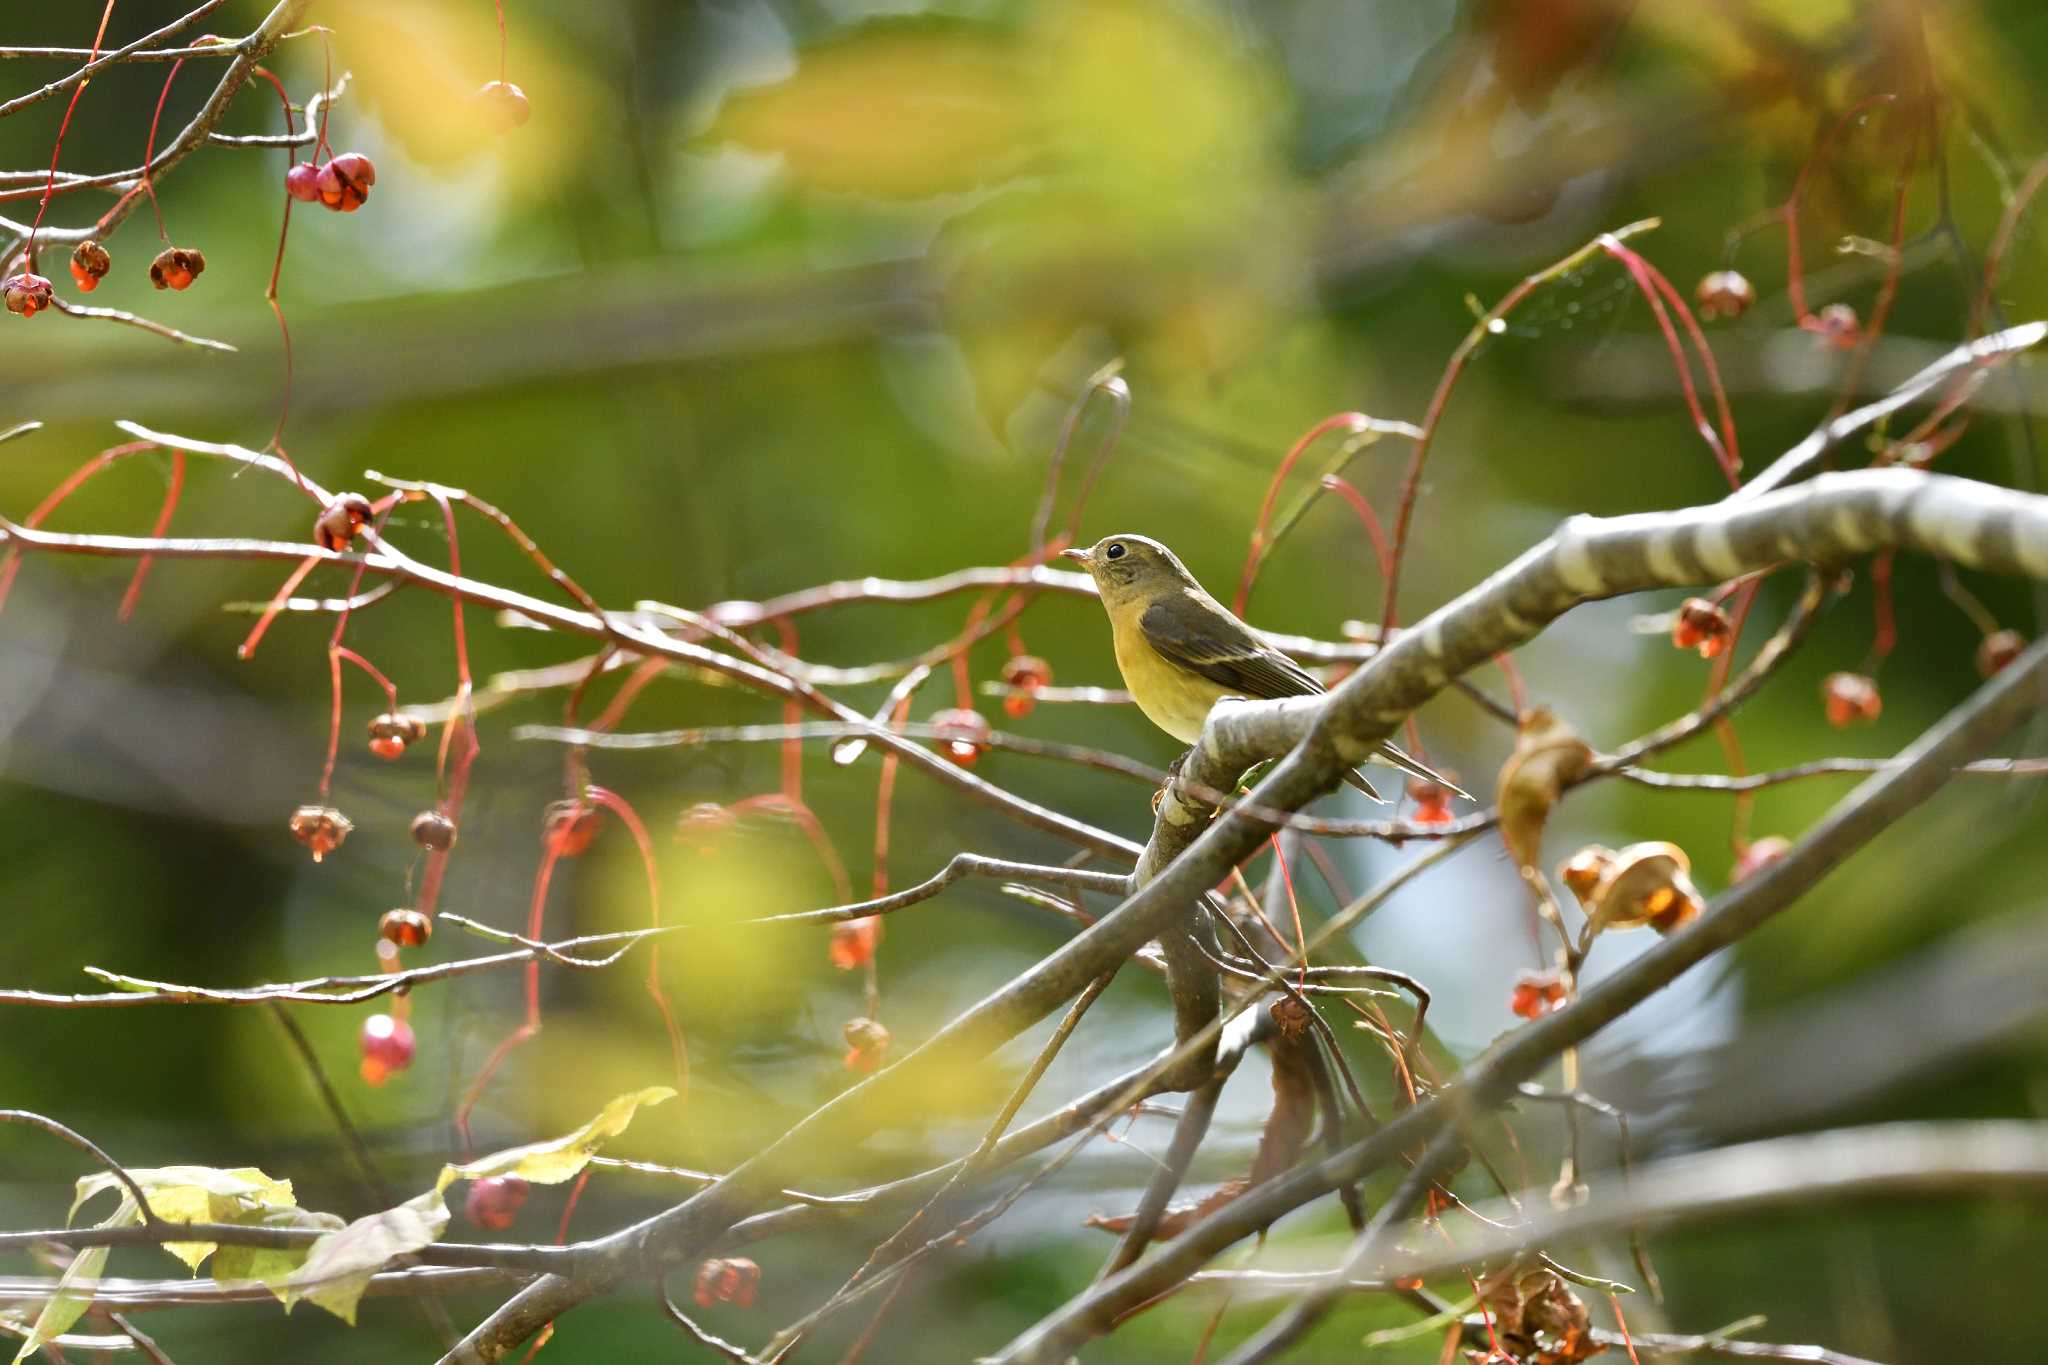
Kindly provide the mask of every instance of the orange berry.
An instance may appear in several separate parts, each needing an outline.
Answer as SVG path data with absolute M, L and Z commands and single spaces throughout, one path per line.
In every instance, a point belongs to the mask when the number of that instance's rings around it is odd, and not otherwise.
M 1829 724 L 1836 728 L 1845 728 L 1853 724 L 1874 722 L 1881 715 L 1882 703 L 1880 694 L 1874 680 L 1864 675 L 1837 671 L 1826 678 L 1822 686 L 1825 713 Z
M 1695 293 L 1702 320 L 1739 317 L 1754 304 L 1757 295 L 1753 286 L 1742 274 L 1733 270 L 1723 270 L 1710 273 L 1701 279 Z
M 288 821 L 288 827 L 293 836 L 309 850 L 315 863 L 321 862 L 327 854 L 338 848 L 352 830 L 352 822 L 336 808 L 311 804 L 298 807 Z

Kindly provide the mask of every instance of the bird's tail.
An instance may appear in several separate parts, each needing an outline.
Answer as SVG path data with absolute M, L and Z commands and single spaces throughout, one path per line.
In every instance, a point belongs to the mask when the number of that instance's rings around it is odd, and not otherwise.
M 1382 744 L 1372 760 L 1442 786 L 1460 799 L 1473 800 L 1471 796 L 1448 777 L 1413 758 L 1397 746 L 1390 742 Z M 1369 794 L 1379 798 L 1359 779 L 1351 784 L 1363 787 Z

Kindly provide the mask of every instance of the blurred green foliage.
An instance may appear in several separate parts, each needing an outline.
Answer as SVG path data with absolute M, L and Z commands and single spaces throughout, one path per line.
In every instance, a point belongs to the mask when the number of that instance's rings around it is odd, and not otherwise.
M 1864 387 L 1892 382 L 1960 339 L 2010 182 L 2042 150 L 2048 11 L 2031 1 L 1671 0 L 618 0 L 509 6 L 509 74 L 533 99 L 532 123 L 499 140 L 478 131 L 469 92 L 497 71 L 491 10 L 474 0 L 364 0 L 316 9 L 350 82 L 329 134 L 380 172 L 362 213 L 294 212 L 281 292 L 295 343 L 287 449 L 316 478 L 350 488 L 366 468 L 472 488 L 504 509 L 601 600 L 706 604 L 865 575 L 917 577 L 1021 556 L 1056 427 L 1090 372 L 1120 357 L 1133 415 L 1080 527 L 1157 534 L 1218 591 L 1234 582 L 1259 496 L 1288 443 L 1334 411 L 1417 420 L 1473 309 L 1599 232 L 1654 215 L 1663 226 L 1636 244 L 1682 289 L 1733 254 L 1763 302 L 1711 332 L 1753 471 L 1828 412 L 1845 362 L 1794 328 L 1777 209 L 1801 176 L 1808 299 L 1871 310 L 1883 263 L 1838 244 L 1885 237 L 1896 177 L 1910 175 L 1900 295 Z M 249 619 L 219 606 L 272 593 L 278 569 L 211 560 L 157 565 L 135 623 L 115 626 L 124 563 L 30 560 L 0 625 L 0 881 L 9 921 L 3 986 L 88 989 L 81 965 L 219 986 L 371 969 L 375 919 L 408 896 L 408 819 L 434 797 L 428 758 L 380 764 L 359 747 L 375 694 L 350 677 L 336 797 L 358 826 L 343 852 L 312 868 L 283 827 L 318 779 L 328 706 L 323 623 L 288 617 L 248 663 L 233 661 Z M 1409 620 L 1482 578 L 1567 515 L 1684 506 L 1722 491 L 1642 299 L 1605 263 L 1538 294 L 1475 358 L 1447 412 L 1419 508 L 1401 608 Z M 235 344 L 225 357 L 62 316 L 0 326 L 0 420 L 49 424 L 0 452 L 0 506 L 19 516 L 130 418 L 199 438 L 263 443 L 277 418 L 285 363 L 266 305 L 285 154 L 221 148 L 193 157 L 160 187 L 170 239 L 206 250 L 209 272 L 184 295 L 147 290 L 148 213 L 114 236 L 115 273 L 94 299 Z M 690 1095 L 644 1119 L 620 1150 L 714 1170 L 744 1158 L 845 1083 L 840 1025 L 863 1009 L 859 979 L 828 964 L 824 931 L 738 929 L 729 921 L 830 903 L 833 884 L 792 825 L 750 819 L 710 858 L 660 839 L 667 917 L 694 925 L 661 958 L 693 1059 Z M 1632 1326 L 1702 1330 L 1764 1312 L 1762 1334 L 1903 1361 L 2034 1359 L 2030 1290 L 2048 1244 L 2015 1208 L 1988 1202 L 1791 1217 L 1656 1240 L 1670 1303 L 1631 1307 Z M 305 1204 L 354 1216 L 374 1206 L 275 1022 L 259 1009 L 7 1010 L 0 1101 L 62 1117 L 131 1163 L 251 1164 L 294 1179 Z M 1685 1055 L 1917 955 L 1974 920 L 2040 934 L 2041 816 L 2027 787 L 1973 780 L 1948 793 L 1612 1046 L 1611 1064 Z M 1129 1205 L 1166 1133 L 1149 1119 L 911 1285 L 873 1359 L 955 1361 L 994 1347 L 1085 1284 L 1108 1248 L 1080 1217 Z M 1873 601 L 1862 576 L 1739 727 L 1751 766 L 1893 752 L 1968 691 L 1976 633 L 1921 562 L 1900 562 L 1882 721 L 1844 734 L 1821 724 L 1818 681 L 1865 658 Z M 664 1033 L 631 961 L 610 974 L 545 973 L 545 1030 L 498 1074 L 477 1116 L 482 1148 L 567 1131 L 609 1096 L 667 1078 Z M 355 1080 L 356 1009 L 295 1011 L 401 1197 L 453 1155 L 453 1105 L 522 1006 L 514 973 L 420 990 L 418 1064 L 381 1090 Z M 1438 988 L 1446 1046 L 1464 1055 L 1507 1026 L 1506 986 L 1535 956 L 1525 903 L 1490 848 L 1402 900 L 1362 945 Z M 908 1045 L 1071 932 L 983 884 L 891 919 L 879 959 L 884 1019 Z M 444 906 L 506 928 L 521 921 L 562 754 L 510 731 L 562 715 L 553 692 L 490 711 Z M 1531 691 L 1608 745 L 1694 703 L 1705 666 L 1627 625 L 1673 598 L 1583 609 L 1520 656 Z M 428 1358 L 432 1335 L 410 1306 L 385 1300 L 356 1329 L 259 1306 L 151 1318 L 175 1360 Z M 1319 503 L 1271 561 L 1250 611 L 1259 624 L 1327 636 L 1380 604 L 1370 548 L 1340 505 Z M 1729 798 L 1609 785 L 1575 797 L 1550 834 L 1554 857 L 1592 839 L 1675 839 L 1714 890 L 1731 863 Z M 2032 1113 L 2048 1108 L 2039 1022 L 2024 1036 L 1901 1082 L 1842 1119 Z M 686 806 L 774 789 L 772 747 L 595 754 L 594 773 L 660 827 Z M 964 1150 L 1030 1054 L 1020 1043 L 816 1181 L 836 1190 Z M 888 873 L 900 887 L 964 849 L 1051 860 L 1066 851 L 902 773 Z M 812 1306 L 888 1228 L 860 1221 L 760 1247 L 762 1302 L 705 1319 L 748 1343 Z M 348 637 L 418 705 L 454 689 L 447 604 L 405 593 L 355 617 Z M 852 605 L 800 621 L 805 658 L 849 665 L 912 655 L 957 633 L 970 598 L 912 606 Z M 1127 972 L 1085 1025 L 1027 1113 L 1148 1054 L 1169 1032 L 1157 984 Z M 617 827 L 554 881 L 550 933 L 638 927 L 648 914 L 636 857 Z M 63 151 L 67 170 L 134 164 L 166 69 L 149 63 L 94 79 Z M 173 532 L 304 539 L 308 510 L 285 489 L 198 464 Z M 2031 486 L 2041 475 L 2026 369 L 1995 381 L 1943 469 Z M 977 770 L 999 784 L 1137 838 L 1150 824 L 1142 786 L 994 753 Z M 870 882 L 876 759 L 838 768 L 811 746 L 803 787 L 861 889 Z M 642 1295 L 565 1318 L 544 1360 L 634 1360 L 675 1342 Z M 1063 684 L 1114 681 L 1097 608 L 1058 597 L 1034 605 L 1022 633 Z M 61 1218 L 76 1154 L 8 1135 L 0 1223 L 29 1228 Z M 626 728 L 771 722 L 780 708 L 732 687 L 674 678 L 645 692 Z M 53 524 L 139 533 L 163 496 L 163 466 L 139 459 L 87 487 Z M 1008 727 L 1166 762 L 1171 745 L 1125 710 L 1045 705 Z M 1454 697 L 1421 714 L 1429 751 L 1484 789 L 1512 737 Z M 1186 1360 L 1217 1301 L 1190 1294 L 1136 1320 L 1091 1359 Z M 649 1177 L 606 1171 L 576 1207 L 572 1237 L 645 1215 L 676 1194 Z M 478 678 L 588 651 L 468 613 Z M 1257 1060 L 1240 1077 L 1196 1186 L 1241 1171 L 1265 1099 Z M 1320 1209 L 1225 1262 L 1319 1266 L 1342 1245 L 1341 1219 Z M 2012 320 L 2048 310 L 2040 235 L 2022 225 L 1994 296 Z M 1751 828 L 1797 835 L 1846 788 L 1828 777 L 1764 793 Z M 16 7 L 0 42 L 82 44 L 91 6 Z M 479 522 L 461 543 L 466 572 L 544 594 L 531 566 Z M 1343 1358 L 1403 1312 L 1372 1300 L 1334 1315 L 1304 1358 Z M 62 100 L 0 123 L 0 166 L 44 166 Z M 1385 442 L 1350 469 L 1386 516 L 1406 446 Z M 273 64 L 300 100 L 323 79 L 322 40 L 300 37 Z M 2023 585 L 1971 582 L 2004 624 L 2038 626 Z M 166 128 L 191 116 L 217 68 L 194 62 L 168 97 Z M 176 0 L 130 0 L 111 31 L 132 36 L 180 12 Z M 393 532 L 436 561 L 439 522 L 406 508 Z M 551 1238 L 562 1196 L 539 1191 L 514 1235 Z M 1519 1124 L 1536 1181 L 1559 1140 L 1538 1114 Z M 228 129 L 276 132 L 277 108 L 252 88 Z M 1841 110 L 1885 92 L 1901 95 L 1814 154 Z M 6 60 L 0 97 L 55 76 L 51 62 Z M 1790 603 L 1786 574 L 1761 591 L 1751 641 Z M 1711 738 L 1669 755 L 1674 771 L 1721 767 Z M 1972 1003 L 1904 995 L 1896 1010 L 1931 1020 Z M 265 7 L 238 1 L 204 26 L 239 34 Z M 166 1275 L 163 1257 L 119 1251 L 115 1274 Z M 1266 1310 L 1234 1306 L 1216 1341 L 1253 1331 Z M 860 1331 L 852 1313 L 811 1348 L 824 1360 Z M 58 198 L 50 220 L 70 226 L 106 201 Z M 424 960 L 484 950 L 445 927 Z M 1001 639 L 973 651 L 974 679 L 996 676 Z M 1387 1361 L 1436 1359 L 1428 1339 L 1378 1352 Z M 1613 1247 L 1593 1247 L 1587 1268 L 1629 1276 Z M 1354 881 L 1390 861 L 1345 851 Z M 938 677 L 914 714 L 954 703 Z M 1357 1052 L 1377 1097 L 1385 1066 Z

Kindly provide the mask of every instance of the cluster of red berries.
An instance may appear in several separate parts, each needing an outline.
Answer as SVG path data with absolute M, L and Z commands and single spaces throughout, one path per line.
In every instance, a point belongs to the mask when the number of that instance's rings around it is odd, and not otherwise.
M 939 711 L 933 715 L 931 723 L 940 733 L 943 755 L 960 766 L 972 766 L 982 751 L 987 748 L 991 729 L 985 717 L 971 708 L 957 707 Z
M 742 1308 L 753 1307 L 762 1271 L 756 1262 L 744 1257 L 709 1259 L 700 1265 L 694 1284 L 694 1300 L 699 1307 L 710 1307 L 718 1303 L 733 1303 Z
M 404 1019 L 380 1013 L 366 1019 L 359 1033 L 360 1075 L 367 1085 L 380 1086 L 393 1074 L 406 1070 L 412 1063 L 416 1046 L 414 1031 Z
M 319 165 L 309 162 L 296 163 L 287 170 L 285 184 L 289 197 L 302 202 L 318 203 L 335 212 L 353 212 L 362 206 L 376 180 L 375 167 L 368 158 L 358 153 L 342 153 Z
M 839 970 L 853 970 L 873 960 L 882 932 L 882 922 L 879 916 L 870 915 L 835 923 L 832 928 L 828 950 L 830 961 Z
M 1686 600 L 1677 612 L 1672 629 L 1672 644 L 1679 649 L 1696 649 L 1701 658 L 1715 658 L 1726 649 L 1732 637 L 1732 624 L 1728 613 L 1718 605 L 1704 598 L 1694 597 Z
M 1827 722 L 1835 728 L 1846 728 L 1853 724 L 1875 722 L 1882 712 L 1882 700 L 1875 681 L 1868 676 L 1846 672 L 1831 673 L 1824 681 L 1821 690 Z
M 1519 1017 L 1533 1020 L 1548 1013 L 1562 1003 L 1565 997 L 1565 989 L 1558 972 L 1553 971 L 1525 971 L 1520 975 L 1511 991 L 1510 1010 Z
M 506 1174 L 472 1181 L 465 1198 L 464 1213 L 471 1224 L 482 1229 L 499 1231 L 512 1227 L 530 1192 L 529 1181 L 515 1174 Z
M 1455 818 L 1451 808 L 1453 793 L 1447 786 L 1425 778 L 1410 778 L 1406 788 L 1408 797 L 1415 804 L 1409 819 L 1413 824 L 1428 826 L 1439 826 L 1451 824 Z
M 1003 683 L 1012 690 L 1003 699 L 1004 712 L 1013 718 L 1021 718 L 1029 714 L 1036 705 L 1036 694 L 1051 683 L 1052 675 L 1049 665 L 1041 657 L 1020 654 L 1012 657 L 1004 665 L 1000 676 Z

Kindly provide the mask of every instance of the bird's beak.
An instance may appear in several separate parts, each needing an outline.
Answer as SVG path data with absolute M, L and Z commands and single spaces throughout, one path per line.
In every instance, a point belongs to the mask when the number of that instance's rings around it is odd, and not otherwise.
M 1091 561 L 1091 552 L 1088 548 L 1070 547 L 1061 550 L 1059 553 L 1061 557 L 1069 559 L 1085 565 Z

